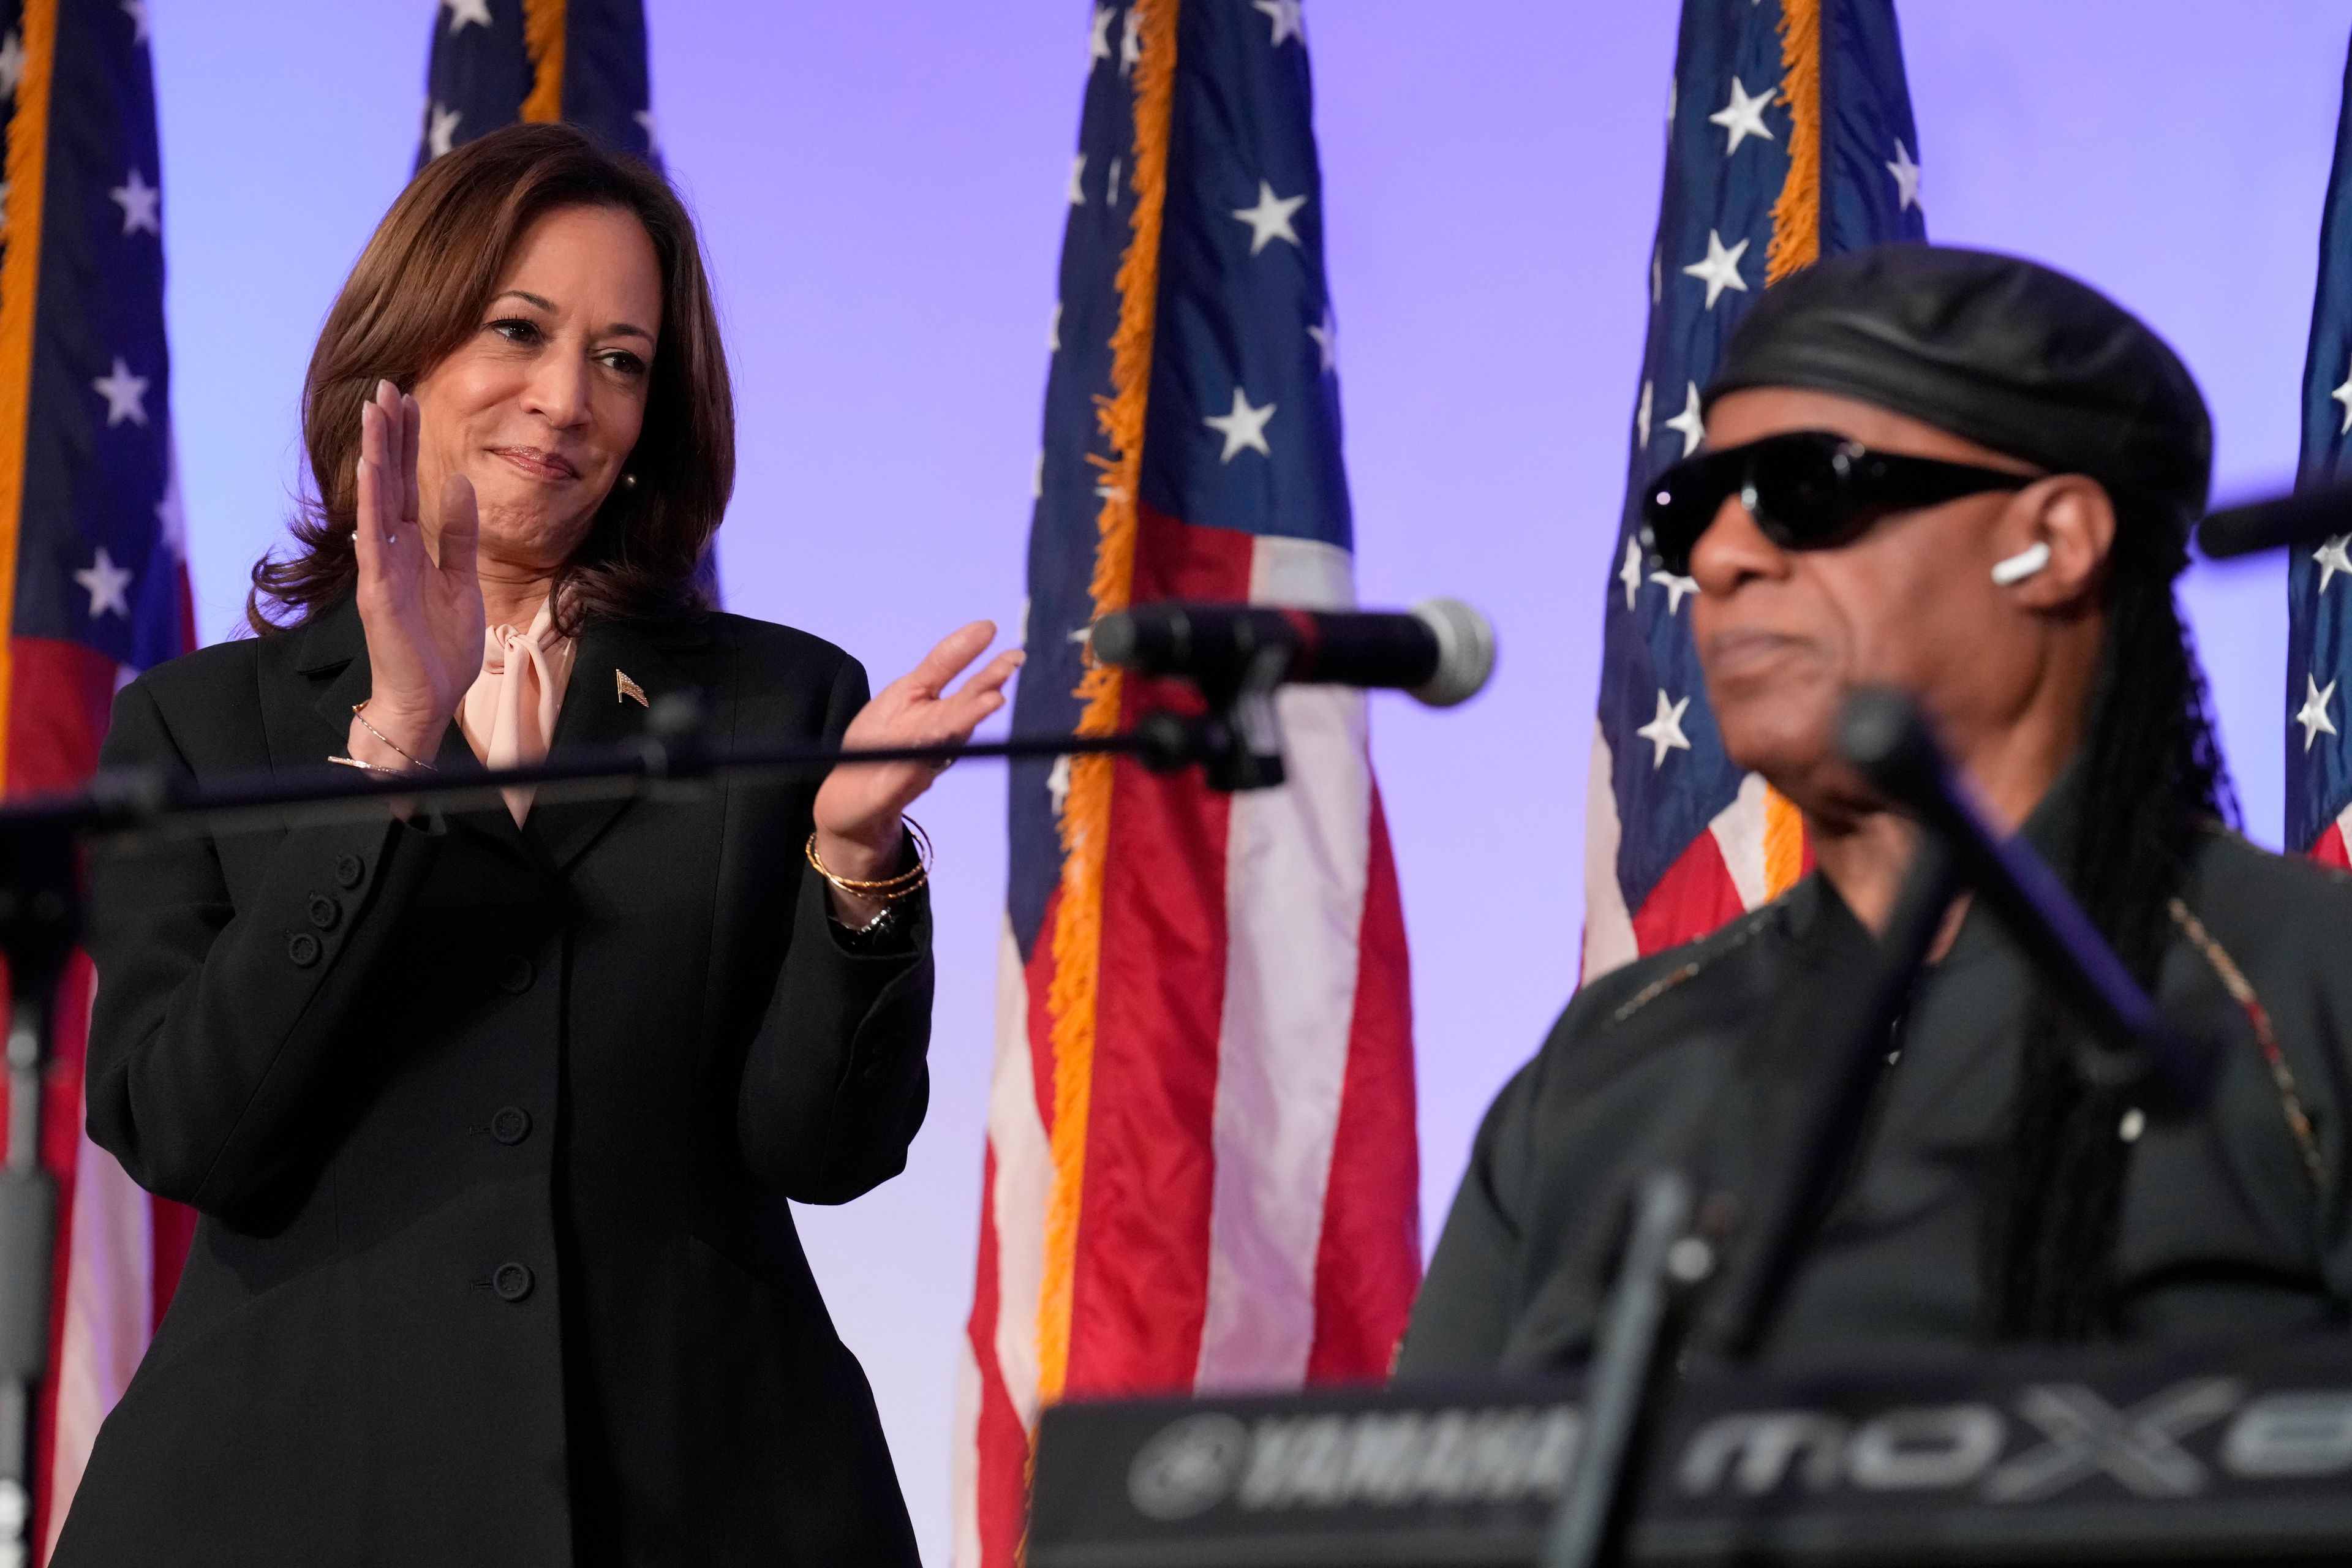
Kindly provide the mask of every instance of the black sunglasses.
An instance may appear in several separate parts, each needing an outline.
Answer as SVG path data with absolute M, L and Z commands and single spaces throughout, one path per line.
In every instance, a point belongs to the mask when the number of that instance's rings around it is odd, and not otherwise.
M 1643 500 L 1643 543 L 1668 572 L 1688 576 L 1692 552 L 1729 496 L 1738 495 L 1764 536 L 1784 550 L 1831 549 L 1851 542 L 1888 514 L 1993 490 L 2017 490 L 2039 477 L 1908 455 L 1876 452 L 1833 432 L 1804 431 L 1780 435 L 1686 459 L 1670 468 L 1653 483 Z

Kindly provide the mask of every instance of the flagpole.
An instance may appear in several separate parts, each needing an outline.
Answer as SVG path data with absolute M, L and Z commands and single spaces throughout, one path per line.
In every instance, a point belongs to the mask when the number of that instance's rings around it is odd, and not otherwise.
M 33 1487 L 40 1389 L 49 1374 L 50 1310 L 58 1199 L 57 1181 L 42 1164 L 46 1074 L 50 1060 L 57 991 L 79 932 L 78 838 L 36 819 L 0 824 L 0 953 L 6 961 L 10 1005 L 5 1051 L 8 1107 L 5 1164 L 0 1166 L 0 1568 L 22 1568 L 32 1562 Z

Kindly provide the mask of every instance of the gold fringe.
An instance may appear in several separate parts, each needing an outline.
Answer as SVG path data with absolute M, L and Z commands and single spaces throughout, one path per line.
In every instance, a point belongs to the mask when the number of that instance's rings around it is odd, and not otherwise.
M 1801 810 L 1780 791 L 1767 784 L 1764 796 L 1763 860 L 1766 901 L 1779 898 L 1799 880 L 1803 874 L 1804 826 Z
M 566 0 L 525 0 L 525 45 L 535 71 L 531 90 L 520 106 L 520 119 L 527 122 L 556 122 L 562 119 L 562 96 L 567 26 Z
M 1112 807 L 1114 764 L 1108 756 L 1075 758 L 1059 827 L 1065 861 L 1052 947 L 1055 970 L 1047 997 L 1054 1059 L 1053 1184 L 1047 1209 L 1038 1328 L 1040 1403 L 1058 1400 L 1066 1384 L 1076 1259 L 1096 1036 L 1105 853 Z M 1112 395 L 1097 400 L 1097 420 L 1112 456 L 1094 460 L 1103 472 L 1097 552 L 1089 591 L 1096 617 L 1125 607 L 1130 599 L 1137 540 L 1136 503 L 1152 353 L 1169 132 L 1174 82 L 1178 0 L 1135 0 L 1141 55 L 1132 73 L 1135 132 L 1131 238 L 1117 276 L 1121 308 L 1113 338 Z M 1121 673 L 1114 667 L 1092 665 L 1076 690 L 1085 705 L 1076 732 L 1099 736 L 1116 731 L 1121 709 Z
M 0 216 L 0 789 L 7 778 L 7 742 L 13 679 L 13 618 L 29 423 L 31 372 L 37 328 L 47 156 L 58 0 L 26 0 L 21 20 L 25 60 L 7 131 L 5 211 Z
M 1790 110 L 1790 169 L 1772 209 L 1773 230 L 1767 255 L 1767 287 L 1819 259 L 1821 242 L 1821 0 L 1781 0 L 1780 31 L 1783 68 L 1781 93 Z M 1767 900 L 1777 899 L 1802 877 L 1805 834 L 1801 816 L 1792 802 L 1768 784 L 1765 796 L 1764 871 Z
M 1780 30 L 1784 73 L 1780 93 L 1790 109 L 1790 169 L 1772 210 L 1773 231 L 1767 254 L 1767 286 L 1817 260 L 1820 253 L 1821 178 L 1821 0 L 1782 0 Z

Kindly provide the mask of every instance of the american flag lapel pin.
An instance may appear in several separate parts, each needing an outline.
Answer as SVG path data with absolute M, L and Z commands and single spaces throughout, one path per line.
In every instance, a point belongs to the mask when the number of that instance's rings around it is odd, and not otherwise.
M 616 669 L 616 702 L 633 699 L 642 707 L 650 707 L 643 689 L 625 672 Z

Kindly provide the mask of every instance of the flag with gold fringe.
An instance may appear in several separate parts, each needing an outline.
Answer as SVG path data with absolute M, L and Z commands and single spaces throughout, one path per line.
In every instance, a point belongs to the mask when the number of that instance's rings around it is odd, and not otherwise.
M 5 182 L 0 191 L 0 784 L 9 797 L 75 788 L 94 772 L 115 691 L 131 673 L 191 649 L 195 638 L 174 458 L 163 308 L 163 183 L 146 17 L 142 5 L 72 5 L 55 0 L 0 0 L 0 108 L 5 110 Z M 53 1064 L 44 1087 L 41 1162 L 58 1184 L 59 1224 L 50 1282 L 47 1367 L 34 1420 L 28 1496 L 0 1496 L 0 1509 L 31 1510 L 29 1539 L 44 1557 L 79 1484 L 100 1421 L 126 1386 L 176 1281 L 193 1226 L 188 1211 L 149 1196 L 82 1133 L 82 1069 L 93 977 L 87 959 L 74 959 L 57 996 Z
M 2289 848 L 2336 868 L 2352 868 L 2352 532 L 2288 552 L 2289 634 L 2285 689 L 2284 842 Z M 2301 477 L 2309 484 L 2342 483 L 2352 477 L 2352 58 L 2347 61 L 2334 160 L 2322 217 L 2321 252 L 2303 390 Z
M 520 122 L 562 122 L 578 126 L 613 153 L 661 165 L 656 122 L 650 107 L 647 32 L 642 0 L 436 0 L 425 114 L 415 161 L 416 168 L 490 131 Z M 697 578 L 712 605 L 721 599 L 716 541 L 698 568 Z
M 969 1568 L 1011 1568 L 1020 1552 L 1031 1438 L 1040 1406 L 1066 1397 L 1377 1378 L 1405 1323 L 1420 1265 L 1409 987 L 1396 875 L 1369 763 L 1363 695 L 1333 687 L 1282 691 L 1287 785 L 1231 797 L 1108 757 L 1014 769 L 1010 788 L 1011 864 L 975 1296 L 962 1361 L 956 1441 L 955 1560 Z M 1074 161 L 1030 548 L 1019 731 L 1105 734 L 1184 694 L 1086 662 L 1082 638 L 1094 617 L 1133 603 L 1174 597 L 1333 607 L 1353 605 L 1352 550 L 1307 45 L 1299 0 L 1134 0 L 1090 6 L 1089 75 Z
M 1665 184 L 1648 274 L 1649 326 L 1633 427 L 1626 494 L 1603 613 L 1603 669 L 1588 795 L 1584 978 L 1695 938 L 1782 893 L 1810 864 L 1795 806 L 1729 761 L 1712 719 L 1687 622 L 1680 616 L 1696 585 L 1646 559 L 1639 542 L 1639 499 L 1652 479 L 1699 447 L 1704 433 L 1699 398 L 1735 326 L 1758 291 L 1819 258 L 1887 241 L 1925 238 L 1916 141 L 1892 0 L 1685 0 L 1669 104 Z
M 416 167 L 488 132 L 517 122 L 564 121 L 582 127 L 611 151 L 658 162 L 657 136 L 650 105 L 646 33 L 642 0 L 437 0 L 428 75 L 428 90 Z

